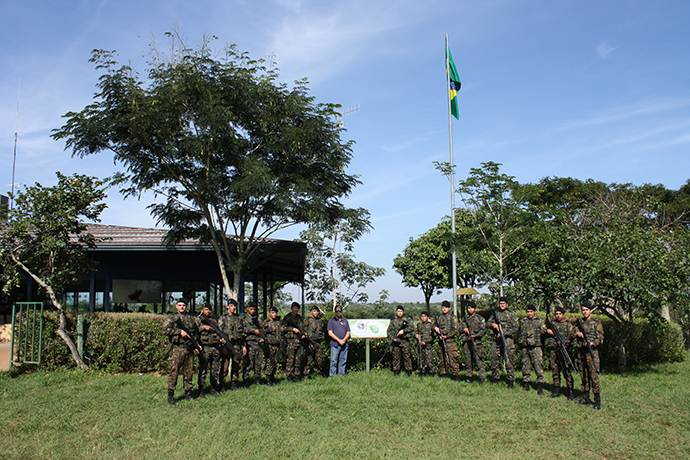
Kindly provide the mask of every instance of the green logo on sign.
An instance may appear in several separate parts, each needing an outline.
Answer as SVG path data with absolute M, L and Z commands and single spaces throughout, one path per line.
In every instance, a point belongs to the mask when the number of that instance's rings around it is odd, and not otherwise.
M 373 333 L 378 333 L 379 329 L 378 328 L 376 325 L 371 325 L 370 328 Z

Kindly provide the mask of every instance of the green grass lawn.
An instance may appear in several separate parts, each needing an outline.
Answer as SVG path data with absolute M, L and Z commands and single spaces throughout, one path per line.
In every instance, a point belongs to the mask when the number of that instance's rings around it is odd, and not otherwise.
M 594 459 L 690 458 L 690 361 L 682 363 L 659 365 L 627 375 L 602 374 L 602 411 L 594 411 L 591 406 L 578 406 L 562 397 L 555 400 L 516 388 L 511 391 L 503 383 L 497 386 L 459 383 L 447 379 L 394 376 L 389 372 L 354 372 L 340 378 L 318 378 L 294 385 L 281 380 L 276 387 L 259 386 L 193 401 L 180 400 L 174 407 L 166 404 L 166 377 L 151 375 L 109 375 L 80 371 L 40 372 L 16 375 L 6 372 L 0 374 L 0 459 L 41 459 L 110 458 L 211 459 L 439 459 L 458 458 L 493 459 L 565 458 Z

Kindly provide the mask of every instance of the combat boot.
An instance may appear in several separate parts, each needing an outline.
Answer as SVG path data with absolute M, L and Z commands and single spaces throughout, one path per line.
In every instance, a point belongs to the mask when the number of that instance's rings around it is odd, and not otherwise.
M 574 400 L 574 392 L 572 387 L 568 387 L 568 400 L 570 401 Z
M 485 379 L 480 379 L 479 382 L 480 385 L 483 385 L 485 381 Z
M 216 380 L 212 379 L 210 380 L 211 388 L 209 392 L 210 395 L 217 395 L 219 391 L 217 390 L 218 384 L 218 383 Z
M 224 381 L 223 383 L 219 383 L 219 387 L 218 391 L 222 394 L 224 394 L 226 391 Z
M 594 396 L 594 401 L 593 408 L 597 410 L 601 410 L 600 395 L 599 393 L 595 393 Z
M 261 383 L 261 382 L 260 378 L 255 378 L 254 381 L 254 385 L 260 385 Z
M 543 384 L 542 382 L 538 382 L 537 385 L 537 394 L 539 395 L 543 395 Z
M 408 377 L 411 377 L 412 373 L 412 371 L 406 371 Z
M 199 390 L 198 397 L 198 398 L 202 399 L 206 399 L 206 398 L 203 387 Z
M 168 390 L 168 404 L 173 405 L 177 404 L 174 398 L 174 390 Z
M 579 405 L 587 405 L 592 403 L 589 397 L 589 392 L 585 392 L 583 396 L 576 404 Z
M 290 382 L 294 382 L 294 380 L 292 376 L 287 376 L 287 381 Z
M 524 391 L 528 391 L 530 390 L 530 386 L 529 382 L 524 382 L 523 385 L 523 389 Z
M 394 370 L 394 375 L 397 376 L 399 376 L 400 372 L 399 370 L 395 371 Z
M 453 380 L 457 382 L 461 381 L 461 376 L 459 375 L 455 375 L 454 377 L 453 375 Z
M 508 383 L 508 389 L 513 389 L 514 387 L 514 382 L 513 380 L 509 380 Z
M 301 383 L 302 380 L 300 376 L 295 376 L 294 379 L 296 383 Z
M 274 383 L 273 379 L 273 375 L 267 375 L 266 378 L 266 382 L 267 386 L 272 387 L 276 384 Z
M 561 387 L 557 386 L 555 387 L 554 388 L 552 394 L 547 397 L 552 398 L 560 397 L 560 388 Z
M 233 391 L 237 391 L 238 389 L 236 381 L 232 381 L 231 383 L 230 390 Z
M 193 398 L 191 390 L 189 391 L 185 391 L 185 396 L 184 394 L 185 399 L 189 400 L 193 400 L 195 398 Z

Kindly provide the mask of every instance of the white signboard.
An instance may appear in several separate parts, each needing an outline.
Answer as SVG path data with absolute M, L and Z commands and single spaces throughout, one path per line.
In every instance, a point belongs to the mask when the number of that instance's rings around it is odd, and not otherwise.
M 387 330 L 390 320 L 386 319 L 348 319 L 351 331 L 351 338 L 357 339 L 378 338 L 387 338 Z

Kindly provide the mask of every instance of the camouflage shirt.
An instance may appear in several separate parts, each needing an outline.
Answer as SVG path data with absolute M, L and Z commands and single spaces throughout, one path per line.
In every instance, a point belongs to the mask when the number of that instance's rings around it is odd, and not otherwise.
M 233 341 L 244 340 L 244 333 L 241 322 L 240 317 L 236 315 L 225 314 L 220 317 L 219 322 L 219 328 L 228 336 L 229 340 Z
M 206 325 L 202 323 L 201 317 L 196 317 L 194 318 L 197 329 L 199 332 L 199 344 L 207 346 L 220 346 L 220 338 L 216 332 L 212 330 L 208 332 L 205 328 Z M 217 325 L 217 324 L 213 318 L 209 317 L 205 318 L 205 322 L 212 322 Z
M 463 320 L 461 325 L 463 341 L 466 341 L 470 338 L 464 332 L 464 328 L 468 328 L 473 336 L 477 339 L 481 339 L 486 332 L 486 324 L 484 318 L 480 315 L 475 312 L 474 314 L 470 315 L 466 315 Z
M 308 337 L 312 339 L 315 342 L 321 342 L 324 337 L 324 324 L 322 318 L 315 318 L 311 316 L 304 320 L 304 329 Z
M 180 335 L 182 330 L 176 323 L 177 319 L 179 318 L 184 326 L 191 334 L 194 339 L 198 339 L 198 332 L 194 318 L 187 314 L 175 313 L 166 319 L 163 330 L 163 333 L 168 336 L 171 343 L 176 346 L 189 346 L 188 340 Z
M 301 327 L 303 324 L 303 319 L 301 315 L 292 315 L 292 313 L 288 313 L 284 318 L 282 322 L 285 338 L 289 341 L 301 340 L 301 336 L 293 331 L 294 325 L 291 324 L 297 325 Z
M 436 317 L 435 325 L 441 330 L 441 335 L 445 336 L 449 338 L 455 337 L 459 331 L 458 322 L 455 316 L 451 311 L 447 314 L 442 314 Z
M 273 345 L 278 345 L 281 343 L 283 335 L 282 330 L 282 325 L 280 319 L 273 320 L 269 317 L 262 321 L 262 327 L 264 328 L 266 340 L 267 343 Z
M 499 320 L 505 336 L 505 338 L 509 338 L 513 336 L 518 330 L 518 324 L 517 317 L 515 313 L 507 309 L 503 310 L 498 309 L 494 311 L 497 316 Z M 486 323 L 487 327 L 492 327 L 493 324 L 495 324 L 495 318 L 493 313 Z
M 420 337 L 422 342 L 428 345 L 432 345 L 435 339 L 434 326 L 429 320 L 425 322 L 419 322 L 417 326 L 417 333 Z
M 527 317 L 523 318 L 520 328 L 520 344 L 523 346 L 542 346 L 542 335 L 546 329 L 543 320 L 535 315 L 532 319 Z
M 581 323 L 585 331 L 586 335 L 589 340 L 592 347 L 595 348 L 603 344 L 604 340 L 604 332 L 603 327 L 600 321 L 595 319 L 591 317 L 587 320 L 582 319 Z M 582 347 L 587 347 L 584 339 L 576 338 L 577 346 Z
M 557 329 L 563 341 L 566 346 L 571 342 L 574 336 L 575 329 L 573 325 L 565 319 L 560 322 L 554 319 L 552 322 L 553 326 Z M 546 347 L 550 349 L 557 348 L 558 346 L 554 336 L 548 335 L 547 334 L 545 342 Z
M 405 317 L 400 318 L 396 316 L 397 317 L 390 321 L 387 331 L 387 335 L 390 341 L 395 338 L 399 330 L 403 329 L 403 335 L 397 336 L 398 342 L 409 342 L 411 337 L 411 333 L 414 332 L 414 328 L 409 318 Z
M 245 334 L 245 342 L 257 342 L 261 337 L 260 335 L 256 335 L 255 332 L 257 330 L 261 331 L 259 326 L 260 324 L 258 316 L 250 316 L 249 314 L 245 314 L 242 318 L 242 327 Z

